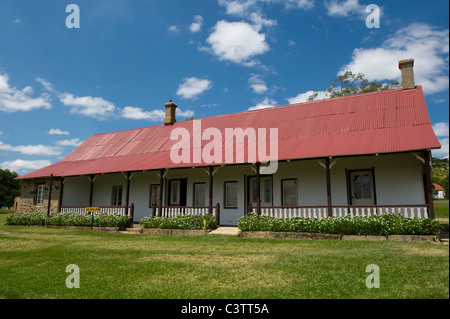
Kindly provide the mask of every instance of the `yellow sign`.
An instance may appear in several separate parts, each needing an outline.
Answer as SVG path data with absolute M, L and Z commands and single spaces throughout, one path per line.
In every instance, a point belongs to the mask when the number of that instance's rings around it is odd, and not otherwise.
M 87 212 L 99 212 L 99 207 L 86 207 L 85 210 Z

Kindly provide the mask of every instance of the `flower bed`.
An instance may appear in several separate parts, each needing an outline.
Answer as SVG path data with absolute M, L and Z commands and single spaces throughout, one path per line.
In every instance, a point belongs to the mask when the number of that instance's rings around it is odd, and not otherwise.
M 31 213 L 27 214 L 17 213 L 13 213 L 7 217 L 6 222 L 7 225 L 27 225 L 25 226 L 35 225 L 70 226 L 82 226 L 105 227 L 115 227 L 124 228 L 130 225 L 131 221 L 131 217 L 129 216 L 116 215 L 98 214 L 94 214 L 93 219 L 91 215 L 85 215 L 74 213 L 52 213 L 48 216 L 44 213 Z
M 258 216 L 254 212 L 238 220 L 238 228 L 244 231 L 260 231 L 283 232 L 299 232 L 329 234 L 350 235 L 363 235 L 367 236 L 374 235 L 388 236 L 389 235 L 438 235 L 440 231 L 441 226 L 439 221 L 432 219 L 405 218 L 398 214 L 389 214 L 369 216 L 358 216 L 352 217 L 348 216 L 342 217 L 329 217 L 321 219 L 296 217 L 289 219 L 283 219 L 265 216 Z
M 215 216 L 211 215 L 179 215 L 181 216 L 169 217 L 146 217 L 141 220 L 140 223 L 144 228 L 171 229 L 199 230 L 213 229 L 217 229 L 217 224 L 215 218 Z

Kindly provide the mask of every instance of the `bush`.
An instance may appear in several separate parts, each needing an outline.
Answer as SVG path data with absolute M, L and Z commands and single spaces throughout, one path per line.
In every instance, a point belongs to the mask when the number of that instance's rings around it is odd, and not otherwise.
M 215 218 L 215 216 L 211 215 L 180 215 L 173 217 L 146 217 L 141 220 L 140 223 L 144 228 L 174 229 L 190 229 L 188 230 L 217 229 L 217 224 Z
M 6 217 L 6 224 L 11 225 L 43 225 L 68 226 L 91 226 L 91 221 L 94 227 L 113 227 L 126 228 L 131 222 L 131 217 L 129 216 L 99 214 L 95 214 L 92 222 L 92 215 L 86 215 L 74 213 L 52 213 L 48 216 L 44 213 L 32 213 L 28 214 L 18 213 L 14 213 Z
M 433 219 L 405 218 L 398 214 L 389 214 L 369 216 L 368 217 L 362 216 L 329 217 L 321 219 L 296 217 L 284 220 L 279 218 L 264 216 L 258 216 L 254 212 L 238 220 L 238 228 L 244 231 L 305 232 L 332 234 L 359 235 L 436 235 L 440 233 L 441 226 L 439 221 Z

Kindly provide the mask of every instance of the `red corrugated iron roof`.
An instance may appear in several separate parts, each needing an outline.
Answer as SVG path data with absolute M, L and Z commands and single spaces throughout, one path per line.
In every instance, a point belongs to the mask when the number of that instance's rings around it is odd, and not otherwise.
M 266 149 L 269 154 L 270 128 L 278 128 L 278 155 L 276 159 L 280 160 L 314 158 L 398 152 L 440 148 L 440 144 L 431 126 L 421 86 L 419 86 L 410 90 L 396 89 L 330 99 L 217 116 L 201 119 L 201 132 L 210 127 L 218 129 L 222 135 L 222 161 L 211 163 L 185 163 L 175 164 L 170 157 L 170 151 L 178 140 L 170 140 L 170 133 L 177 128 L 185 128 L 192 138 L 194 121 L 178 122 L 171 126 L 160 125 L 96 135 L 92 136 L 59 162 L 20 177 L 29 178 L 48 176 L 68 176 L 128 171 L 150 170 L 155 169 L 230 164 L 224 160 L 226 149 L 224 142 L 226 128 L 254 128 L 257 133 L 259 128 L 266 129 Z M 244 162 L 249 162 L 247 146 L 245 150 Z M 202 140 L 202 149 L 211 140 Z M 235 158 L 232 163 L 237 163 Z
M 443 187 L 436 183 L 432 183 L 433 187 L 433 189 L 437 191 L 441 191 L 445 190 Z

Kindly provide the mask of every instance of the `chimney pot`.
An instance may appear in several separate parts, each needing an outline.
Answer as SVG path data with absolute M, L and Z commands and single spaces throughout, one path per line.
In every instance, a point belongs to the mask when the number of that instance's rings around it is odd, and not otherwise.
M 175 116 L 177 105 L 172 102 L 172 100 L 169 101 L 171 102 L 165 104 L 166 111 L 164 121 L 164 125 L 172 125 L 176 122 L 176 118 Z
M 414 73 L 413 74 L 414 59 L 407 59 L 405 60 L 400 60 L 398 64 L 398 66 L 401 71 L 401 75 L 402 85 L 403 89 L 410 89 L 415 88 Z

